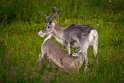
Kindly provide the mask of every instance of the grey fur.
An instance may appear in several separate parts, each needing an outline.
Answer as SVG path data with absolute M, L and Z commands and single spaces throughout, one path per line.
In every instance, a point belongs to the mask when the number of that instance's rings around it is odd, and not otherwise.
M 68 51 L 69 55 L 71 54 L 71 50 L 70 49 L 71 47 L 75 49 L 76 50 L 80 50 L 76 52 L 78 53 L 74 53 L 71 55 L 75 56 L 78 56 L 80 53 L 85 59 L 85 70 L 87 69 L 88 61 L 87 51 L 90 45 L 91 46 L 93 47 L 93 50 L 95 58 L 95 62 L 98 63 L 97 53 L 98 47 L 98 32 L 92 27 L 88 25 L 74 24 L 72 24 L 68 26 L 63 28 L 63 27 L 57 25 L 56 21 L 52 19 L 59 13 L 56 12 L 60 11 L 56 8 L 53 8 L 53 10 L 54 10 L 52 15 L 49 16 L 49 19 L 53 18 L 51 19 L 53 20 L 49 20 L 45 27 L 38 33 L 39 36 L 44 37 L 46 35 L 50 35 L 44 40 L 50 39 L 52 36 L 56 38 L 55 39 L 61 43 L 61 44 L 65 45 Z
M 98 34 L 96 30 L 88 25 L 85 25 L 73 24 L 64 28 L 60 26 L 58 26 L 54 21 L 50 24 L 49 24 L 42 30 L 38 33 L 39 36 L 44 37 L 46 35 L 50 35 L 44 40 L 50 39 L 52 36 L 56 38 L 57 42 L 58 40 L 59 42 L 67 47 L 69 55 L 71 54 L 70 49 L 70 47 L 77 49 L 81 49 L 78 51 L 81 53 L 76 52 L 78 53 L 73 53 L 73 56 L 78 56 L 78 54 L 80 54 L 84 57 L 85 61 L 85 69 L 84 69 L 86 72 L 88 65 L 88 60 L 87 51 L 89 47 L 90 46 L 94 47 L 93 48 L 95 59 L 96 64 L 98 64 L 97 50 L 98 48 Z M 49 29 L 46 27 L 50 27 Z
M 85 41 L 89 34 L 91 30 L 95 29 L 93 28 L 88 25 L 74 24 L 72 24 L 69 26 L 64 30 L 65 36 L 66 40 L 65 38 L 65 43 L 70 42 L 71 46 L 74 47 L 76 46 L 73 46 L 75 42 L 76 44 L 77 40 L 73 37 L 75 37 L 80 41 L 81 40 Z

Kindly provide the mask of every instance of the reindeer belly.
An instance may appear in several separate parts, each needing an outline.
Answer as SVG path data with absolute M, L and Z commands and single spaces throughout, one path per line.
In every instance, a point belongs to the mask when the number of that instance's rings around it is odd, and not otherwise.
M 71 47 L 74 48 L 79 48 L 79 43 L 75 42 L 73 42 L 72 44 L 71 42 Z
M 70 40 L 69 40 L 71 47 L 75 48 L 79 48 L 79 41 L 78 37 L 72 36 Z

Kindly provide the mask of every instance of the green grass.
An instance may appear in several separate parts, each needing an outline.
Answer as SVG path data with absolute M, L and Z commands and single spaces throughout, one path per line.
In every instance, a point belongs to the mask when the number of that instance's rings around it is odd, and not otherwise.
M 0 59 L 0 83 L 56 83 L 84 83 L 82 82 L 89 83 L 123 83 L 124 81 L 124 28 L 123 30 L 124 24 L 124 4 L 123 6 L 124 1 L 122 0 L 112 0 L 112 2 L 108 2 L 108 0 L 68 0 L 70 1 L 65 0 L 61 1 L 57 0 L 56 1 L 50 0 L 42 1 L 44 0 L 27 1 L 29 0 L 10 0 L 12 1 L 1 0 L 0 3 Z M 84 64 L 80 70 L 74 73 L 64 72 L 57 70 L 47 61 L 45 61 L 38 69 L 36 66 L 36 61 L 40 52 L 40 48 L 44 38 L 40 38 L 37 34 L 43 27 L 45 23 L 45 19 L 43 17 L 39 12 L 44 12 L 49 15 L 51 11 L 49 6 L 55 6 L 63 10 L 62 11 L 59 16 L 55 19 L 57 20 L 59 25 L 66 26 L 73 23 L 84 24 L 88 24 L 94 27 L 95 27 L 99 34 L 99 47 L 98 52 L 99 64 L 98 68 L 94 63 L 94 58 L 92 50 L 92 48 L 89 48 L 88 52 L 89 62 L 89 71 L 90 72 L 86 73 L 82 70 L 84 69 Z M 61 45 L 58 43 L 62 48 L 66 48 L 65 47 Z M 54 37 L 53 40 L 55 41 Z

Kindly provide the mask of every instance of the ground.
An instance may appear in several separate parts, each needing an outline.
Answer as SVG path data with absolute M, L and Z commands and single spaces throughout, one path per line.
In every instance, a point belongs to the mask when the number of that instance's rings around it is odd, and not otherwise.
M 20 0 L 22 1 L 13 0 L 9 2 L 1 0 L 0 11 L 0 47 L 0 83 L 36 83 L 42 83 L 40 82 L 47 83 L 64 83 L 62 82 L 69 83 L 80 83 L 84 82 L 93 83 L 120 83 L 124 82 L 124 35 L 124 28 L 123 30 L 124 24 L 124 11 L 123 0 L 107 0 L 103 1 L 95 0 L 97 1 L 91 0 L 77 0 L 79 1 L 71 0 L 67 1 L 65 0 L 61 1 L 57 0 L 54 2 L 51 0 L 47 0 L 42 3 L 43 0 L 27 1 L 29 0 Z M 92 48 L 88 48 L 89 66 L 89 72 L 86 73 L 82 70 L 84 70 L 84 64 L 80 70 L 72 73 L 70 72 L 64 72 L 60 71 L 55 68 L 47 61 L 44 61 L 37 69 L 36 62 L 36 61 L 40 52 L 40 48 L 44 38 L 40 38 L 37 33 L 42 29 L 45 24 L 45 19 L 41 16 L 42 12 L 44 12 L 49 15 L 51 11 L 49 6 L 55 6 L 63 10 L 62 11 L 59 16 L 58 14 L 56 19 L 59 25 L 63 26 L 67 26 L 74 23 L 81 24 L 87 24 L 94 27 L 98 32 L 99 36 L 99 43 L 98 52 L 99 66 L 94 65 L 94 58 Z M 53 38 L 51 39 L 64 49 L 66 50 L 66 48 L 60 44 Z M 41 12 L 40 14 L 38 13 Z

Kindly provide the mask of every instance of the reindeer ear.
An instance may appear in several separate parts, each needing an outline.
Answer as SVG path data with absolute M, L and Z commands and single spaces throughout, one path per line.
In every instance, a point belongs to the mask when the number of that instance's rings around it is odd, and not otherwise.
M 44 59 L 47 59 L 48 57 L 47 53 L 45 54 L 44 55 Z
M 57 24 L 57 22 L 58 21 L 54 20 L 54 23 Z
M 62 10 L 58 10 L 58 13 L 62 12 L 60 11 Z
M 53 23 L 51 22 L 53 21 L 49 21 L 49 24 Z

